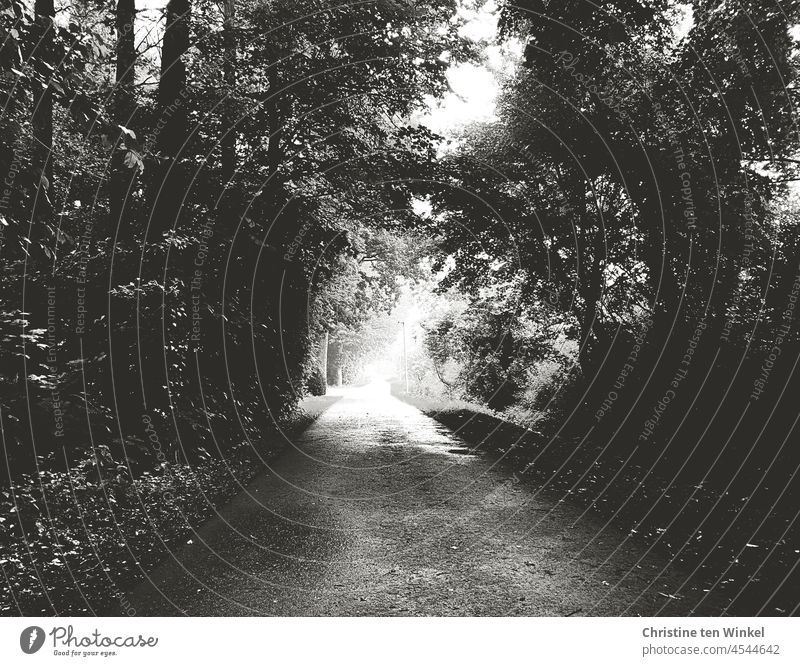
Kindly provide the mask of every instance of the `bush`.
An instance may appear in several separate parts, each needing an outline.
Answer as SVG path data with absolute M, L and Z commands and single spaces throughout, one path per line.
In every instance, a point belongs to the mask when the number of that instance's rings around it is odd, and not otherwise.
M 306 381 L 306 387 L 310 395 L 315 396 L 324 396 L 327 392 L 327 384 L 325 376 L 321 369 L 315 367 L 311 372 Z
M 286 433 L 291 437 L 305 430 L 335 399 L 329 397 L 297 408 L 281 421 L 281 431 L 265 432 L 254 450 L 250 445 L 236 446 L 224 460 L 209 458 L 194 465 L 164 461 L 154 470 L 131 476 L 127 467 L 114 460 L 108 446 L 95 446 L 93 455 L 63 471 L 41 470 L 36 474 L 22 474 L 9 485 L 0 485 L 0 615 L 83 615 L 121 612 L 133 614 L 126 594 L 166 557 L 170 550 L 184 544 L 196 527 L 209 518 L 263 468 L 263 459 L 284 447 Z
M 83 615 L 95 613 L 132 612 L 125 594 L 168 554 L 170 549 L 184 543 L 194 527 L 215 514 L 215 509 L 238 492 L 258 471 L 258 466 L 245 455 L 236 455 L 225 461 L 213 460 L 194 466 L 165 462 L 157 473 L 146 473 L 134 480 L 122 469 L 88 460 L 65 472 L 44 472 L 19 479 L 12 488 L 0 488 L 0 564 L 5 575 L 0 581 L 0 615 Z

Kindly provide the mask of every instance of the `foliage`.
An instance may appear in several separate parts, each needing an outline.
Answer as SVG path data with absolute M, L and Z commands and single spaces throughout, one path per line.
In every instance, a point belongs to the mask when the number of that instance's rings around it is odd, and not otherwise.
M 428 249 L 427 243 L 411 230 L 401 235 L 384 229 L 355 228 L 349 231 L 352 254 L 340 260 L 340 269 L 316 294 L 313 306 L 314 318 L 319 324 L 319 337 L 324 330 L 328 332 L 329 372 L 341 368 L 345 382 L 363 381 L 363 371 L 368 364 L 376 363 L 398 333 L 398 318 L 393 314 L 404 289 L 424 277 L 422 258 Z M 329 381 L 334 382 L 338 377 L 329 376 Z
M 169 0 L 160 26 L 126 2 L 60 6 L 4 0 L 0 17 L 4 39 L 0 55 L 0 178 L 6 187 L 0 208 L 0 336 L 0 414 L 4 435 L 1 563 L 19 610 L 34 613 L 91 612 L 107 589 L 125 590 L 137 563 L 146 569 L 236 488 L 223 470 L 227 461 L 264 444 L 275 425 L 289 422 L 304 391 L 325 392 L 316 368 L 317 335 L 358 325 L 367 309 L 394 299 L 390 272 L 403 262 L 388 230 L 415 223 L 412 177 L 431 169 L 437 137 L 407 117 L 446 89 L 447 63 L 474 57 L 473 48 L 460 34 L 456 0 L 444 0 L 421 7 L 389 1 L 357 6 L 302 0 L 247 0 L 223 7 L 206 1 Z M 234 476 L 246 479 L 258 467 L 254 459 L 235 463 Z M 79 591 L 71 581 L 88 581 Z
M 309 395 L 316 396 L 322 396 L 326 394 L 327 390 L 327 383 L 325 375 L 320 368 L 314 368 L 311 373 L 307 381 L 307 388 Z
M 173 548 L 183 544 L 193 532 L 193 527 L 214 514 L 214 508 L 232 496 L 253 473 L 253 465 L 240 460 L 216 461 L 193 467 L 166 463 L 156 472 L 145 472 L 134 481 L 123 468 L 118 474 L 108 458 L 99 458 L 97 467 L 87 462 L 68 472 L 41 471 L 34 477 L 23 477 L 10 489 L 0 493 L 0 561 L 4 574 L 1 614 L 74 615 L 115 612 L 119 603 L 125 612 L 125 592 Z
M 504 3 L 501 24 L 503 35 L 521 37 L 527 46 L 520 67 L 507 79 L 497 105 L 500 121 L 469 127 L 442 164 L 430 227 L 439 251 L 439 268 L 449 266 L 445 286 L 471 294 L 477 308 L 483 292 L 513 283 L 520 290 L 519 313 L 503 324 L 511 334 L 520 321 L 531 320 L 550 332 L 550 345 L 557 348 L 565 338 L 576 345 L 583 390 L 571 392 L 564 414 L 573 414 L 572 422 L 557 424 L 581 432 L 593 420 L 598 441 L 607 436 L 628 452 L 643 446 L 683 426 L 682 442 L 693 442 L 686 429 L 705 437 L 703 418 L 682 418 L 703 391 L 702 401 L 726 400 L 740 410 L 761 372 L 765 353 L 778 338 L 788 354 L 800 348 L 797 328 L 782 333 L 777 303 L 787 304 L 796 269 L 779 260 L 792 254 L 798 229 L 785 196 L 785 182 L 797 178 L 797 136 L 788 110 L 796 105 L 797 49 L 792 46 L 788 28 L 799 19 L 758 1 L 737 5 L 712 1 L 693 4 L 693 26 L 685 36 L 674 33 L 680 8 L 669 3 Z M 670 389 L 677 393 L 673 409 L 658 419 L 657 434 L 641 435 L 654 407 Z M 789 379 L 781 373 L 766 384 L 778 396 Z M 479 349 L 486 331 L 475 327 L 472 347 Z M 756 394 L 750 409 L 764 416 Z M 565 363 L 565 378 L 574 376 L 571 364 Z M 742 446 L 752 433 L 741 431 Z M 688 349 L 693 360 L 683 368 Z
M 387 229 L 414 223 L 408 177 L 431 168 L 436 137 L 406 119 L 428 97 L 446 90 L 444 49 L 452 61 L 473 57 L 472 48 L 460 35 L 455 1 L 448 0 L 420 9 L 391 1 L 364 9 L 300 0 L 248 0 L 237 5 L 235 19 L 227 20 L 216 3 L 168 4 L 161 64 L 147 50 L 130 54 L 134 75 L 122 79 L 108 46 L 115 24 L 120 40 L 137 26 L 105 4 L 59 10 L 55 23 L 37 40 L 47 20 L 10 0 L 2 19 L 10 37 L 3 52 L 2 176 L 11 175 L 15 186 L 3 206 L 3 331 L 2 414 L 12 475 L 75 464 L 101 444 L 137 474 L 153 468 L 156 453 L 145 445 L 144 420 L 153 422 L 169 460 L 196 461 L 251 441 L 290 413 L 315 364 L 316 342 L 322 331 L 353 327 L 366 310 L 393 299 L 391 273 L 401 262 Z M 45 113 L 53 105 L 51 138 L 31 118 L 32 105 L 40 96 Z
M 193 466 L 166 461 L 134 477 L 126 467 L 115 462 L 107 445 L 97 446 L 95 459 L 82 461 L 66 471 L 40 470 L 37 474 L 21 476 L 0 492 L 0 566 L 4 575 L 0 580 L 0 614 L 51 615 L 131 614 L 136 612 L 127 595 L 169 552 L 191 541 L 197 527 L 212 516 L 258 472 L 261 457 L 273 454 L 278 442 L 305 429 L 325 407 L 309 403 L 281 423 L 282 429 L 261 434 L 265 441 L 256 451 L 243 445 L 223 458 L 209 458 Z

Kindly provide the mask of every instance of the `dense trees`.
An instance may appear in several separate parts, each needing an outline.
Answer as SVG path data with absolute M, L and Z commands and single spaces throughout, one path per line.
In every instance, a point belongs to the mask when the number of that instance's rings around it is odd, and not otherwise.
M 431 369 L 448 391 L 510 413 L 525 404 L 564 441 L 590 433 L 589 444 L 609 455 L 722 483 L 729 467 L 756 468 L 775 490 L 786 486 L 781 474 L 797 465 L 797 452 L 783 445 L 795 422 L 789 397 L 796 388 L 798 267 L 797 182 L 797 8 L 765 0 L 627 1 L 499 2 L 499 39 L 524 45 L 497 99 L 497 121 L 469 127 L 449 145 L 414 118 L 448 90 L 448 68 L 479 57 L 479 47 L 464 36 L 465 4 L 452 0 L 418 3 L 379 0 L 365 5 L 309 0 L 169 0 L 157 26 L 134 0 L 62 6 L 49 0 L 2 0 L 0 175 L 0 303 L 0 405 L 8 478 L 28 471 L 96 465 L 99 478 L 127 478 L 171 461 L 223 458 L 241 444 L 251 445 L 288 412 L 309 383 L 321 392 L 320 364 L 354 379 L 399 333 L 393 305 L 412 280 L 453 295 L 446 307 L 431 306 L 425 336 Z M 431 215 L 414 212 L 424 199 Z M 733 490 L 754 491 L 740 479 Z
M 800 347 L 796 307 L 799 290 L 797 191 L 798 177 L 798 6 L 769 2 L 576 2 L 502 2 L 501 31 L 523 43 L 523 60 L 502 85 L 495 121 L 467 128 L 440 164 L 429 230 L 439 249 L 440 290 L 470 295 L 470 306 L 450 315 L 429 318 L 427 343 L 442 392 L 488 405 L 535 431 L 513 434 L 500 422 L 462 413 L 446 423 L 513 456 L 508 441 L 517 442 L 527 473 L 617 519 L 710 578 L 709 588 L 740 585 L 730 612 L 795 612 L 798 493 L 795 395 Z
M 9 187 L 3 201 L 3 417 L 11 467 L 17 474 L 49 459 L 57 467 L 90 454 L 92 441 L 135 470 L 151 467 L 155 454 L 142 435 L 142 417 L 149 418 L 170 458 L 188 459 L 257 439 L 270 422 L 292 408 L 317 360 L 319 336 L 345 324 L 331 319 L 332 302 L 323 305 L 326 284 L 347 265 L 371 264 L 382 245 L 363 228 L 382 229 L 412 223 L 410 179 L 430 168 L 435 152 L 434 135 L 406 120 L 427 98 L 445 91 L 447 65 L 472 56 L 472 46 L 460 36 L 455 1 L 447 0 L 423 8 L 383 1 L 367 9 L 301 0 L 210 3 L 169 0 L 161 28 L 148 22 L 131 0 L 82 7 L 83 19 L 71 21 L 71 11 L 36 1 L 35 7 L 11 0 L 4 4 L 2 174 Z M 378 276 L 356 270 L 364 294 L 392 289 Z M 151 48 L 153 34 L 160 35 L 160 58 Z
M 578 376 L 584 389 L 571 399 L 582 405 L 572 426 L 582 432 L 592 422 L 600 442 L 606 436 L 623 449 L 644 448 L 659 437 L 670 438 L 678 427 L 689 449 L 708 425 L 696 407 L 726 399 L 738 409 L 746 402 L 770 344 L 779 336 L 787 353 L 797 353 L 797 329 L 781 334 L 782 321 L 753 304 L 764 298 L 788 302 L 785 277 L 776 277 L 772 254 L 786 257 L 797 231 L 785 197 L 785 184 L 797 178 L 796 56 L 790 32 L 798 19 L 770 3 L 692 3 L 691 7 L 662 3 L 579 3 L 507 3 L 502 10 L 501 30 L 525 41 L 523 63 L 506 84 L 499 101 L 500 122 L 468 129 L 461 149 L 449 156 L 450 175 L 434 198 L 442 259 L 456 258 L 446 282 L 474 292 L 510 282 L 520 285 L 524 315 L 559 330 L 578 345 L 575 370 L 564 376 L 569 385 Z M 725 442 L 731 425 L 716 423 L 713 436 Z M 675 462 L 683 460 L 687 450 L 673 444 Z M 787 378 L 775 379 L 770 388 L 780 394 Z M 745 428 L 736 435 L 745 443 L 753 433 Z M 704 456 L 716 456 L 714 447 L 704 447 Z M 544 361 L 550 353 L 545 345 L 538 356 Z M 673 408 L 662 409 L 665 394 Z
M 500 408 L 512 405 L 528 387 L 532 367 L 557 363 L 581 408 L 575 418 L 596 415 L 598 433 L 622 419 L 631 431 L 615 437 L 626 446 L 652 437 L 642 425 L 671 390 L 678 409 L 656 411 L 658 428 L 690 427 L 683 416 L 704 392 L 716 390 L 754 411 L 766 409 L 765 391 L 780 395 L 785 383 L 763 360 L 798 343 L 787 304 L 794 298 L 796 229 L 786 185 L 797 178 L 795 17 L 762 0 L 743 3 L 529 2 L 500 4 L 499 37 L 524 43 L 522 60 L 504 83 L 498 103 L 499 121 L 465 129 L 457 148 L 445 148 L 424 125 L 407 119 L 447 89 L 447 69 L 478 54 L 462 34 L 463 13 L 454 0 L 421 6 L 380 1 L 368 11 L 310 0 L 166 3 L 157 57 L 142 34 L 153 32 L 131 0 L 62 10 L 54 4 L 7 1 L 4 11 L 2 152 L 3 196 L 3 417 L 14 454 L 54 455 L 64 443 L 79 455 L 97 432 L 112 442 L 114 455 L 145 465 L 151 453 L 141 445 L 140 420 L 147 413 L 165 430 L 173 456 L 187 456 L 197 449 L 259 433 L 264 400 L 277 415 L 288 409 L 318 363 L 326 335 L 328 356 L 356 370 L 374 311 L 387 311 L 398 294 L 395 273 L 409 274 L 429 246 L 397 239 L 414 228 L 435 241 L 434 271 L 441 271 L 441 286 L 470 296 L 474 308 L 463 317 L 432 322 L 431 353 L 440 365 L 457 360 L 468 371 L 452 377 L 468 395 Z M 434 212 L 425 222 L 409 204 L 427 198 Z

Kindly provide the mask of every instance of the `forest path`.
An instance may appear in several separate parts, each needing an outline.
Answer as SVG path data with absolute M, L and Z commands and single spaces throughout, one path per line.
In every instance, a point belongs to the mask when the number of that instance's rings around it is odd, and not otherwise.
M 686 584 L 675 601 L 668 596 L 680 587 L 686 576 L 671 568 L 655 579 L 668 562 L 655 555 L 646 556 L 629 542 L 613 553 L 625 536 L 588 515 L 580 519 L 581 510 L 518 482 L 502 463 L 473 453 L 455 436 L 415 408 L 389 395 L 387 384 L 348 390 L 299 438 L 293 450 L 278 457 L 271 466 L 199 530 L 190 544 L 175 552 L 128 599 L 139 615 L 574 615 L 686 615 L 704 597 L 694 584 Z M 706 600 L 697 612 L 712 615 L 720 613 Z

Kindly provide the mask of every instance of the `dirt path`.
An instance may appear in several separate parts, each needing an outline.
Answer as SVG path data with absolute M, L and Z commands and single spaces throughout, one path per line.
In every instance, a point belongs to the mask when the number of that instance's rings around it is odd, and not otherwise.
M 139 615 L 612 615 L 688 614 L 704 596 L 690 584 L 676 601 L 668 597 L 685 579 L 676 571 L 652 580 L 665 563 L 654 556 L 646 557 L 628 545 L 609 562 L 605 559 L 625 537 L 587 519 L 576 522 L 581 510 L 549 498 L 519 482 L 500 464 L 473 454 L 451 434 L 416 409 L 390 396 L 384 384 L 348 391 L 296 442 L 296 449 L 279 457 L 269 472 L 258 477 L 215 518 L 204 525 L 188 545 L 162 564 L 129 599 Z M 713 616 L 720 611 L 706 599 L 696 611 Z

